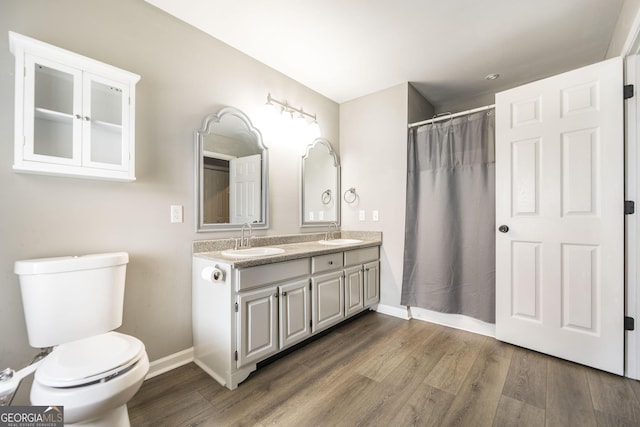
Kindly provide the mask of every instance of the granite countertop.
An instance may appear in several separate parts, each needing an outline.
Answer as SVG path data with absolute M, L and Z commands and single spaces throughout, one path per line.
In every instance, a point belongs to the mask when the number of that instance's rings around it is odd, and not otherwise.
M 222 251 L 233 248 L 235 243 L 235 239 L 226 239 L 203 241 L 197 241 L 193 243 L 193 256 L 219 261 L 237 268 L 249 267 L 333 253 L 362 248 L 380 246 L 382 242 L 382 232 L 336 232 L 335 238 L 346 238 L 363 240 L 362 242 L 342 245 L 325 245 L 317 242 L 324 238 L 324 233 L 305 234 L 282 236 L 255 237 L 251 239 L 251 247 L 273 247 L 282 249 L 286 252 L 272 255 L 243 258 L 230 257 L 222 255 Z

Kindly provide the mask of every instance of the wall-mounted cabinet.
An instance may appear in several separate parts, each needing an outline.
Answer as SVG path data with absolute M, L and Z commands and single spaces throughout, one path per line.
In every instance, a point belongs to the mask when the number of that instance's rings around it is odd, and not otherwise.
M 15 125 L 14 170 L 21 172 L 124 181 L 135 181 L 135 86 L 141 77 L 132 73 L 10 31 L 10 48 L 16 59 L 15 86 Z

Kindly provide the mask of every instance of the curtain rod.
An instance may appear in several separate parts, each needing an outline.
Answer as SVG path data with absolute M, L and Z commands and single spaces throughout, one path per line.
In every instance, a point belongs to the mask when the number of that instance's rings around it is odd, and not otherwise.
M 456 113 L 441 113 L 444 115 L 437 115 L 430 119 L 425 120 L 409 124 L 408 128 L 416 127 L 421 125 L 433 123 L 444 120 L 452 119 L 456 117 L 462 116 L 474 113 L 491 109 L 495 107 L 495 104 L 489 105 Z

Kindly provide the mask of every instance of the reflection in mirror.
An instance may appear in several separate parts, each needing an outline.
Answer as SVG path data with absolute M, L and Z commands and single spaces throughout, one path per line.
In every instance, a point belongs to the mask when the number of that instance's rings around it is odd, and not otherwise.
M 340 170 L 339 161 L 328 140 L 319 138 L 307 147 L 306 153 L 302 158 L 301 183 L 301 227 L 323 225 L 333 222 L 339 223 L 340 219 Z
M 250 223 L 253 228 L 268 228 L 268 178 L 267 147 L 263 144 L 261 135 L 244 113 L 232 107 L 225 107 L 216 114 L 209 115 L 204 119 L 202 128 L 195 133 L 196 151 L 196 217 L 197 231 L 208 231 L 240 229 L 243 223 Z

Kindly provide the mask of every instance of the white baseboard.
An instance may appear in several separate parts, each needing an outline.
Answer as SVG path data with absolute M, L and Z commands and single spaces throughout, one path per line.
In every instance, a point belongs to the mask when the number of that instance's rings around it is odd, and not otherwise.
M 194 360 L 194 349 L 192 347 L 151 362 L 148 374 L 144 379 L 147 380 L 161 374 L 189 363 Z
M 442 313 L 415 307 L 410 307 L 409 311 L 411 318 L 430 322 L 462 330 L 495 338 L 495 324 L 490 324 L 464 315 L 456 314 Z
M 388 305 L 378 304 L 375 310 L 377 312 L 400 318 L 405 320 L 409 320 L 410 316 L 407 307 L 403 306 L 392 306 Z

